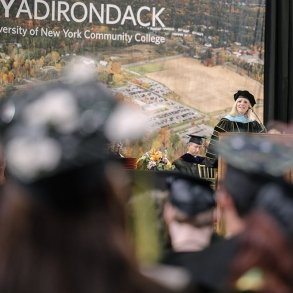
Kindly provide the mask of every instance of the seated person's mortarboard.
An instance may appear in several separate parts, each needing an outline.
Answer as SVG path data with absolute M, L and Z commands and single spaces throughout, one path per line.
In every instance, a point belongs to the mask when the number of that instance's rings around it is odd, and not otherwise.
M 191 138 L 189 138 L 189 142 L 196 143 L 194 144 L 202 145 L 203 143 L 203 139 L 205 139 L 205 137 L 203 136 L 191 135 L 187 135 Z
M 202 212 L 212 209 L 215 205 L 214 192 L 209 181 L 184 174 L 180 173 L 175 173 L 167 178 L 168 185 L 170 194 L 169 195 L 169 199 L 173 206 L 188 216 L 192 217 Z

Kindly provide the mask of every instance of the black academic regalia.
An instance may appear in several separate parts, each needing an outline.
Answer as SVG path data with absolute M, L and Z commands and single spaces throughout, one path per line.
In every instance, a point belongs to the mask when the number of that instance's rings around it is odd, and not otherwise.
M 215 145 L 216 141 L 218 141 L 220 133 L 228 132 L 241 133 L 239 132 L 254 133 L 260 133 L 265 132 L 265 128 L 259 123 L 257 121 L 253 121 L 245 123 L 232 121 L 226 118 L 222 118 L 219 122 L 215 127 L 207 150 L 205 164 L 209 167 L 217 167 L 217 157 L 215 149 Z
M 200 164 L 204 161 L 205 158 L 200 156 L 194 156 L 188 153 L 186 153 L 180 157 L 183 161 L 191 163 Z
M 239 240 L 238 236 L 233 238 L 220 240 L 201 251 L 191 252 L 175 252 L 167 254 L 162 261 L 163 264 L 184 268 L 186 270 L 190 273 L 191 281 L 194 287 L 199 289 L 197 292 L 226 292 L 227 287 L 231 273 L 231 266 L 239 248 Z
M 188 153 L 186 153 L 179 158 L 175 160 L 172 164 L 175 166 L 175 170 L 182 172 L 186 174 L 192 175 L 200 178 L 197 164 L 200 164 L 204 162 L 205 158 L 200 156 L 194 156 Z

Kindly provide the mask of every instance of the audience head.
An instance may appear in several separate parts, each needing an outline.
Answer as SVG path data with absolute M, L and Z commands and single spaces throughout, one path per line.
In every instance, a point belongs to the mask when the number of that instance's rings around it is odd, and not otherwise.
M 224 138 L 217 143 L 217 150 L 219 154 L 225 162 L 227 167 L 223 180 L 222 185 L 232 198 L 239 215 L 244 216 L 250 211 L 253 206 L 257 194 L 261 187 L 270 182 L 285 175 L 288 170 L 293 166 L 293 153 L 292 149 L 280 143 L 270 140 L 272 139 L 246 134 L 239 134 Z
M 273 182 L 269 183 L 262 187 L 257 196 L 255 203 L 255 210 L 267 214 L 275 222 L 278 227 L 278 230 L 284 234 L 284 236 L 292 241 L 293 239 L 293 225 L 292 221 L 293 215 L 293 185 L 283 180 Z
M 82 83 L 75 83 L 65 80 L 61 80 L 38 85 L 23 92 L 18 92 L 3 102 L 1 109 L 1 142 L 9 178 L 28 189 L 30 194 L 43 194 L 38 199 L 61 208 L 80 208 L 84 205 L 91 206 L 90 200 L 97 200 L 95 196 L 85 198 L 83 195 L 85 186 L 91 189 L 98 185 L 96 177 L 101 178 L 101 174 L 105 174 L 105 167 L 109 162 L 107 150 L 108 140 L 105 129 L 112 114 L 119 106 L 117 102 L 102 85 L 93 80 L 89 80 Z M 100 187 L 105 185 L 102 179 L 99 183 Z
M 226 164 L 225 173 L 222 182 L 219 182 L 219 187 L 217 190 L 217 201 L 221 209 L 226 237 L 234 236 L 242 232 L 245 227 L 245 218 L 251 211 L 255 204 L 255 199 L 260 189 L 269 182 L 275 181 L 284 176 L 293 165 L 292 148 L 281 143 L 274 141 L 270 138 L 257 136 L 249 134 L 238 134 L 231 136 L 225 137 L 217 143 L 217 151 Z
M 128 177 L 125 171 L 116 160 L 108 157 L 108 144 L 115 129 L 118 134 L 120 125 L 115 125 L 117 114 L 121 119 L 121 106 L 106 89 L 93 78 L 78 80 L 65 78 L 57 81 L 39 84 L 5 99 L 1 106 L 0 116 L 1 146 L 3 150 L 8 174 L 0 199 L 0 287 L 3 292 L 114 292 L 118 288 L 123 292 L 144 290 L 141 282 L 148 286 L 139 274 L 133 256 L 133 251 L 126 230 L 126 197 L 129 193 Z
M 167 179 L 169 190 L 169 201 L 178 211 L 178 216 L 181 215 L 181 220 L 194 218 L 198 215 L 207 211 L 211 211 L 215 206 L 214 192 L 209 181 L 202 179 L 193 177 L 188 175 L 182 174 L 178 172 L 168 178 Z
M 292 292 L 293 286 L 292 278 L 293 264 L 292 238 L 293 234 L 293 227 L 292 223 L 293 211 L 293 186 L 282 179 L 269 183 L 262 187 L 258 193 L 253 211 L 249 215 L 246 220 L 246 228 L 242 234 L 240 240 L 239 252 L 233 262 L 233 266 L 231 272 L 231 286 L 241 291 L 266 292 L 281 292 L 283 293 Z
M 237 253 L 231 268 L 231 286 L 239 291 L 264 292 L 292 292 L 291 276 L 293 267 L 292 250 L 289 244 L 287 235 L 291 235 L 292 225 L 288 222 L 292 215 L 293 208 L 292 201 L 292 186 L 284 181 L 285 174 L 293 167 L 292 147 L 276 141 L 269 137 L 264 137 L 246 134 L 240 134 L 223 138 L 217 145 L 218 152 L 226 163 L 226 171 L 222 184 L 223 189 L 218 191 L 218 200 L 219 204 L 223 203 L 223 214 L 227 216 L 225 224 L 229 227 L 228 233 L 232 236 L 238 235 L 238 246 Z M 239 226 L 233 225 L 237 221 Z M 231 214 L 235 217 L 227 217 Z
M 205 180 L 177 172 L 167 178 L 167 183 L 169 192 L 168 199 L 164 207 L 164 218 L 168 228 L 173 250 L 178 251 L 194 251 L 202 249 L 209 244 L 211 235 L 213 230 L 215 201 L 214 196 L 214 192 L 211 187 L 211 183 Z

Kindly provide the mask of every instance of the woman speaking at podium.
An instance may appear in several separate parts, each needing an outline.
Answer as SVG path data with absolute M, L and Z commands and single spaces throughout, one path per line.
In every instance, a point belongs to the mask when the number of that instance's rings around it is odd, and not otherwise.
M 252 118 L 252 113 L 258 118 L 253 109 L 253 107 L 256 103 L 254 96 L 250 92 L 246 90 L 238 90 L 234 95 L 234 103 L 231 112 L 220 120 L 214 128 L 207 151 L 206 156 L 206 165 L 209 167 L 217 167 L 218 162 L 214 147 L 215 143 L 219 138 L 219 134 L 225 132 L 240 132 L 261 133 L 266 132 L 266 128 L 262 123 L 257 121 Z

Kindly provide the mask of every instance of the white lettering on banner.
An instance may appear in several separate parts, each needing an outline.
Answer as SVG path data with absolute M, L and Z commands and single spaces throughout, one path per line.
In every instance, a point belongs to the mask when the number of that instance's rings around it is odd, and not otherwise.
M 114 24 L 118 23 L 121 18 L 121 12 L 120 8 L 117 5 L 109 4 L 106 7 L 106 23 L 109 24 Z M 117 14 L 117 18 L 113 20 L 110 19 L 114 17 L 110 17 L 113 15 L 115 15 L 115 13 L 111 13 L 111 9 L 113 12 L 113 8 Z M 103 3 L 102 6 L 103 7 L 104 7 Z M 104 23 L 104 22 L 105 21 L 101 22 Z
M 140 43 L 153 43 L 157 45 L 165 43 L 165 37 L 148 34 L 144 34 L 138 33 L 136 34 L 135 35 L 135 41 L 136 41 Z
M 85 39 L 96 40 L 120 41 L 121 41 L 129 43 L 133 41 L 133 40 L 139 43 L 153 43 L 157 45 L 159 45 L 165 43 L 166 41 L 165 37 L 152 35 L 150 34 L 144 34 L 138 33 L 134 35 L 134 36 L 127 33 L 115 34 L 105 33 L 91 32 L 90 30 L 86 30 L 83 35 Z
M 25 13 L 29 15 L 27 16 L 31 19 L 32 19 L 32 15 L 30 9 L 26 0 L 22 0 L 22 1 L 19 7 L 18 11 L 16 15 L 16 18 L 19 18 L 20 14 Z
M 22 16 L 32 19 L 58 21 L 73 21 L 79 23 L 84 22 L 106 24 L 118 24 L 123 25 L 127 23 L 131 23 L 135 26 L 139 25 L 145 27 L 151 26 L 154 27 L 158 26 L 165 27 L 164 23 L 160 17 L 165 9 L 164 7 L 159 9 L 159 10 L 155 7 L 142 6 L 135 11 L 130 4 L 123 9 L 114 4 L 100 4 L 98 8 L 92 1 L 88 4 L 78 1 L 72 4 L 65 1 L 54 1 L 49 2 L 44 0 L 33 0 L 33 9 L 31 9 L 29 4 L 31 0 L 21 0 L 20 4 L 14 0 L 0 0 L 1 5 L 4 10 L 4 18 L 14 17 L 18 18 Z M 18 5 L 16 9 L 12 9 L 14 5 Z
M 10 15 L 9 14 L 10 9 L 12 5 L 15 1 L 16 0 L 11 0 L 8 4 L 4 1 L 6 0 L 1 0 L 1 3 L 5 11 L 5 17 L 8 18 L 9 18 Z
M 128 20 L 132 21 L 135 26 L 137 25 L 132 9 L 130 5 L 128 5 L 124 14 L 123 18 L 121 22 L 121 25 L 124 25 L 125 21 Z
M 57 20 L 60 21 L 62 20 L 62 16 L 61 18 L 62 14 L 64 18 L 65 19 L 69 22 L 70 20 L 68 16 L 67 15 L 67 14 L 69 10 L 69 4 L 67 2 L 63 1 L 58 1 L 57 4 L 58 4 L 57 8 L 58 6 L 57 13 Z M 62 10 L 62 5 L 65 8 L 63 9 Z
M 74 31 L 70 31 L 68 28 L 67 30 L 63 29 L 64 34 L 66 38 L 82 38 L 81 31 L 80 32 L 78 28 L 78 30 L 73 32 Z
M 18 26 L 14 27 L 0 27 L 0 33 L 3 34 L 8 34 L 17 35 L 26 36 L 28 29 Z
M 118 33 L 108 33 L 94 32 L 90 30 L 85 30 L 77 29 L 74 31 L 68 29 L 58 30 L 50 30 L 49 28 L 41 27 L 36 27 L 29 30 L 20 26 L 10 27 L 0 26 L 0 34 L 6 34 L 19 35 L 24 37 L 28 35 L 35 36 L 47 37 L 52 38 L 59 38 L 63 34 L 65 38 L 74 39 L 100 40 L 115 41 L 119 41 L 124 42 L 129 44 L 133 41 L 140 43 L 152 43 L 158 45 L 166 43 L 166 38 L 162 36 L 158 36 L 151 33 L 144 34 L 142 33 L 137 33 L 133 35 L 126 32 Z
M 88 30 L 87 29 L 84 33 L 84 35 L 85 39 L 98 40 L 106 40 L 117 41 L 121 41 L 129 43 L 132 41 L 133 37 L 133 36 L 127 33 L 115 34 L 99 33 L 95 33 Z
M 151 11 L 150 10 L 150 8 L 146 6 L 142 6 L 144 7 L 139 8 L 137 14 L 137 20 L 139 24 L 140 25 L 144 27 L 147 27 L 151 25 L 151 23 L 149 22 L 146 23 L 142 22 L 141 18 L 141 14 L 143 10 Z
M 47 28 L 41 28 L 41 36 L 52 37 L 60 37 L 60 31 L 54 31 L 50 30 Z
M 35 5 L 34 9 L 34 13 L 35 19 L 42 20 L 47 19 L 49 15 L 50 11 L 49 5 L 46 1 L 42 0 L 35 0 L 35 3 L 39 3 L 45 5 L 46 9 L 46 13 L 42 16 L 38 16 L 38 5 Z

